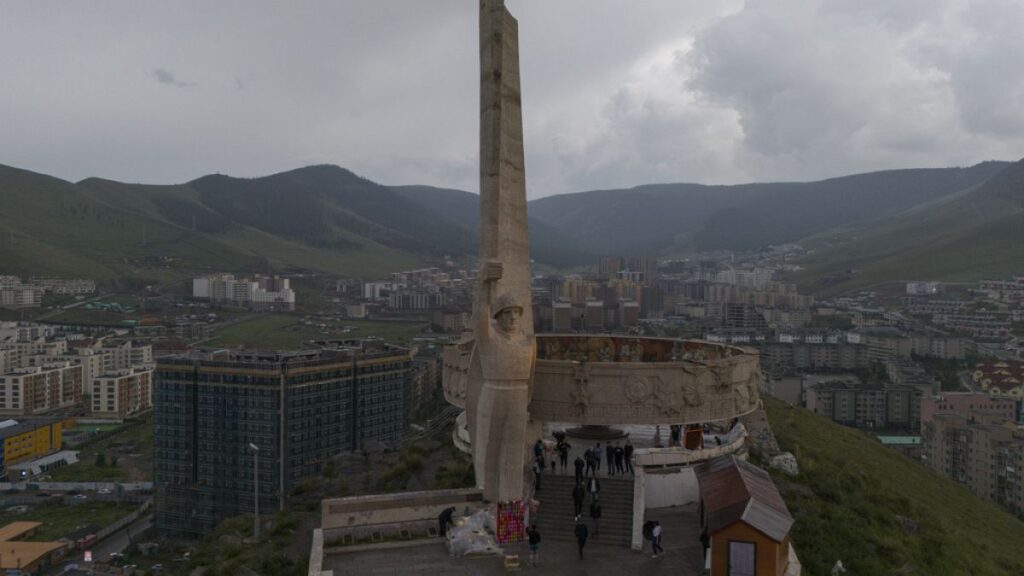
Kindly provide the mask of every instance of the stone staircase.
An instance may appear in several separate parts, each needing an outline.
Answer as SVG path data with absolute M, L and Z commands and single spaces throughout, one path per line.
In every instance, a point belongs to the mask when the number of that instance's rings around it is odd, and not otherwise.
M 595 537 L 593 523 L 589 514 L 591 500 L 589 493 L 585 499 L 581 516 L 590 530 L 588 545 L 599 544 L 629 547 L 631 542 L 633 515 L 633 480 L 631 476 L 609 478 L 599 476 L 601 490 L 599 497 L 602 507 L 599 534 Z M 574 475 L 545 475 L 542 479 L 542 489 L 534 496 L 540 503 L 538 511 L 533 517 L 543 540 L 564 541 L 575 541 L 574 507 L 572 497 Z

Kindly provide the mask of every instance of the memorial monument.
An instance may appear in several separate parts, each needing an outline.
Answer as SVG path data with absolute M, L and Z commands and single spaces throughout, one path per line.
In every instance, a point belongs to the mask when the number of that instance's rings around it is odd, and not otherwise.
M 542 335 L 540 351 L 533 331 L 528 242 L 517 23 L 500 0 L 480 0 L 480 230 L 479 267 L 471 333 L 444 351 L 444 382 L 446 400 L 466 410 L 458 419 L 469 433 L 463 447 L 472 454 L 477 485 L 487 502 L 510 502 L 531 497 L 532 482 L 524 482 L 529 472 L 529 446 L 540 436 L 543 421 L 589 425 L 702 423 L 729 420 L 756 409 L 761 375 L 757 354 L 745 349 L 699 341 L 602 335 Z

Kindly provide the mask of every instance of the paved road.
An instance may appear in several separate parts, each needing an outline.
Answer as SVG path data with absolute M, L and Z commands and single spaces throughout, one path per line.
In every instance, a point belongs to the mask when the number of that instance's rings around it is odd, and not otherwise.
M 93 560 L 106 560 L 112 553 L 122 552 L 133 542 L 138 542 L 143 532 L 152 527 L 153 515 L 150 514 L 139 519 L 134 523 L 115 533 L 95 545 L 92 549 Z M 66 565 L 74 564 L 85 567 L 84 554 L 78 550 L 67 556 L 65 561 L 45 569 L 44 574 L 51 576 L 61 574 Z
M 150 514 L 141 518 L 134 523 L 119 531 L 95 545 L 93 549 L 93 557 L 96 559 L 107 559 L 111 553 L 122 552 L 133 542 L 138 542 L 143 532 L 152 527 L 153 519 L 153 515 Z

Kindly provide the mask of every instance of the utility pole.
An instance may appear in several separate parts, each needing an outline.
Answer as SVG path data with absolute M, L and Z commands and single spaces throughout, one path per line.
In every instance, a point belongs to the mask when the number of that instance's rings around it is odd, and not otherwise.
M 260 525 L 259 516 L 259 491 L 258 468 L 259 447 L 253 443 L 249 442 L 249 448 L 254 452 L 254 525 L 253 530 L 254 538 L 254 542 L 258 542 L 259 538 Z

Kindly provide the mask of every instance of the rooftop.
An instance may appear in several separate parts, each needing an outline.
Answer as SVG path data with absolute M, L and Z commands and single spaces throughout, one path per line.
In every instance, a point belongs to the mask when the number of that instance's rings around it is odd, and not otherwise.
M 63 542 L 33 542 L 17 541 L 17 539 L 37 529 L 43 523 L 37 522 L 20 521 L 8 524 L 0 529 L 0 569 L 4 570 L 30 567 L 42 558 L 66 546 Z
M 698 466 L 696 472 L 707 521 L 708 532 L 712 534 L 737 522 L 741 521 L 779 542 L 785 539 L 793 523 L 793 519 L 769 474 L 763 470 L 731 455 L 719 457 Z

